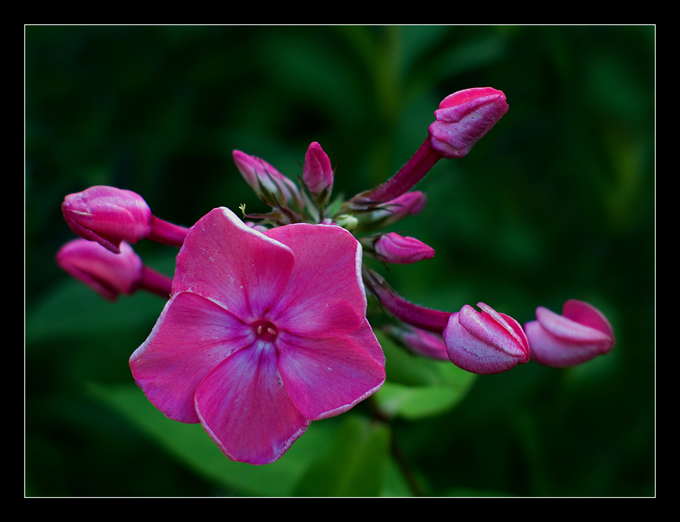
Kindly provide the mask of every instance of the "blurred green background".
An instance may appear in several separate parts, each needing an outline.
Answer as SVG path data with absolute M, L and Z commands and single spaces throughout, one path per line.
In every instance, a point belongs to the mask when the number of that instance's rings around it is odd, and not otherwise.
M 348 26 L 26 26 L 25 31 L 25 495 L 30 496 L 160 496 L 411 495 L 389 448 L 394 439 L 424 494 L 434 496 L 650 496 L 655 494 L 654 181 L 654 26 Z M 199 427 L 165 420 L 134 385 L 127 364 L 130 353 L 147 337 L 164 303 L 153 295 L 134 295 L 110 304 L 59 270 L 53 256 L 61 244 L 74 237 L 62 219 L 60 205 L 65 195 L 101 183 L 141 193 L 157 216 L 188 227 L 215 206 L 264 210 L 239 176 L 230 156 L 234 148 L 262 157 L 293 178 L 299 175 L 309 142 L 318 141 L 337 166 L 335 190 L 349 196 L 386 180 L 421 144 L 440 100 L 456 90 L 489 85 L 505 92 L 511 110 L 464 160 L 440 161 L 418 187 L 429 195 L 427 209 L 392 228 L 435 247 L 435 259 L 382 272 L 402 295 L 422 304 L 452 311 L 482 301 L 524 323 L 540 304 L 558 312 L 566 298 L 584 299 L 604 311 L 614 327 L 617 343 L 610 354 L 573 369 L 557 370 L 530 363 L 496 376 L 451 375 L 451 366 L 413 360 L 386 343 L 388 378 L 398 387 L 382 398 L 395 414 L 389 423 L 372 422 L 365 403 L 342 416 L 315 423 L 280 461 L 265 467 L 227 462 Z M 135 249 L 149 265 L 172 275 L 174 248 L 142 242 Z M 414 370 L 413 382 L 399 372 L 400 363 Z

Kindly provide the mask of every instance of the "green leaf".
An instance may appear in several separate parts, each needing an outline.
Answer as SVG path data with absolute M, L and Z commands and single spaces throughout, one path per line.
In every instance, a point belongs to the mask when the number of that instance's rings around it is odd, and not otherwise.
M 92 394 L 127 417 L 172 456 L 198 473 L 235 495 L 256 496 L 288 496 L 298 479 L 311 462 L 329 446 L 333 424 L 326 421 L 314 422 L 309 428 L 278 461 L 264 466 L 258 466 L 230 461 L 220 451 L 199 424 L 185 424 L 168 419 L 148 401 L 140 389 L 133 385 L 105 386 L 92 384 L 91 388 Z
M 452 408 L 461 398 L 461 394 L 451 387 L 443 386 L 428 386 L 416 387 L 386 382 L 376 396 L 382 411 L 391 417 L 398 415 L 409 420 L 415 420 L 440 414 Z
M 449 410 L 462 400 L 476 379 L 477 375 L 458 368 L 452 362 L 435 360 L 413 355 L 398 347 L 382 333 L 376 332 L 386 357 L 387 381 L 374 397 L 382 412 L 390 417 L 397 416 L 411 420 L 437 415 Z
M 384 487 L 388 475 L 390 434 L 388 426 L 382 423 L 376 423 L 355 415 L 344 415 L 334 443 L 328 452 L 310 466 L 295 488 L 294 495 L 299 496 L 329 496 L 337 497 L 378 496 Z

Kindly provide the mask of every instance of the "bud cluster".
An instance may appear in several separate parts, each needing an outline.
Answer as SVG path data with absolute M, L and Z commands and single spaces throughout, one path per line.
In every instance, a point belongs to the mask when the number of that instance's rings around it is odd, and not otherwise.
M 370 258 L 384 264 L 407 264 L 426 261 L 435 255 L 435 249 L 416 238 L 385 231 L 387 227 L 421 211 L 426 203 L 426 195 L 413 188 L 440 159 L 464 158 L 475 145 L 507 112 L 508 106 L 504 92 L 488 87 L 468 89 L 447 96 L 434 113 L 435 121 L 429 126 L 427 137 L 410 160 L 390 179 L 378 186 L 347 199 L 333 196 L 335 170 L 328 155 L 317 142 L 311 143 L 304 157 L 304 164 L 297 183 L 263 159 L 235 150 L 232 155 L 238 172 L 268 209 L 260 214 L 242 211 L 245 224 L 261 232 L 297 223 L 338 226 L 350 231 L 362 246 L 364 259 Z M 376 301 L 384 318 L 376 322 L 384 333 L 415 354 L 436 359 L 447 359 L 461 368 L 479 374 L 503 372 L 533 359 L 543 364 L 560 367 L 579 364 L 611 350 L 614 340 L 612 328 L 602 313 L 587 303 L 575 300 L 566 301 L 561 316 L 541 306 L 536 309 L 536 319 L 521 326 L 517 320 L 483 303 L 478 303 L 479 311 L 467 304 L 452 311 L 435 310 L 412 303 L 397 293 L 377 271 L 364 262 L 363 283 L 367 297 Z M 59 265 L 109 299 L 143 289 L 167 297 L 171 288 L 171 279 L 147 269 L 130 246 L 146 238 L 180 248 L 189 230 L 155 217 L 142 197 L 132 192 L 112 187 L 97 186 L 66 197 L 62 209 L 67 225 L 82 238 L 64 246 L 57 256 Z

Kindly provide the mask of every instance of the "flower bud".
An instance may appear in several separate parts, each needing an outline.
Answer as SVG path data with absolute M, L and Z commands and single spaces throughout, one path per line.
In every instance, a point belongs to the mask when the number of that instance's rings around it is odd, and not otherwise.
M 445 344 L 441 336 L 424 330 L 408 326 L 397 326 L 392 324 L 388 324 L 383 328 L 386 333 L 400 344 L 413 353 L 425 357 L 438 360 L 448 360 L 448 356 Z
M 531 347 L 531 355 L 533 359 L 542 364 L 555 367 L 567 367 L 585 362 L 601 354 L 607 353 L 613 348 L 614 342 L 613 330 L 608 320 L 598 309 L 585 302 L 573 299 L 564 302 L 562 316 L 543 307 L 536 308 L 536 320 L 526 323 L 524 327 Z
M 70 241 L 61 247 L 56 256 L 57 264 L 70 275 L 86 284 L 108 300 L 115 301 L 120 294 L 130 295 L 139 289 L 144 289 L 165 297 L 169 297 L 172 279 L 143 265 L 142 261 L 127 242 L 120 242 L 120 253 L 116 254 L 97 243 L 81 238 Z
M 122 240 L 134 244 L 143 239 L 147 239 L 174 246 L 181 246 L 189 229 L 165 221 L 154 216 L 144 199 L 139 195 L 131 191 L 107 186 L 94 186 L 84 191 L 66 196 L 62 206 L 62 212 L 67 223 L 74 233 L 85 239 L 98 242 L 113 253 L 119 253 Z
M 129 295 L 133 293 L 141 277 L 142 271 L 142 262 L 127 242 L 120 243 L 120 253 L 116 254 L 91 241 L 79 238 L 66 243 L 58 252 L 56 258 L 58 265 L 72 276 L 86 284 L 106 298 L 113 301 L 121 294 Z
M 267 162 L 255 156 L 250 155 L 234 149 L 233 158 L 236 166 L 246 182 L 269 206 L 274 207 L 291 204 L 299 207 L 303 206 L 302 198 L 296 185 L 289 179 Z
M 417 239 L 412 237 L 405 237 L 393 232 L 379 235 L 373 242 L 372 246 L 377 259 L 385 262 L 397 264 L 410 264 L 421 260 L 433 258 L 435 254 L 434 249 Z
M 350 231 L 354 230 L 357 226 L 358 222 L 357 218 L 350 214 L 341 214 L 334 219 L 334 223 L 339 226 L 346 229 L 346 230 Z
M 317 203 L 325 204 L 329 200 L 332 188 L 334 177 L 333 170 L 328 156 L 317 142 L 312 142 L 309 147 L 305 157 L 305 161 L 303 171 L 303 180 L 310 193 Z
M 435 121 L 429 127 L 432 147 L 442 153 L 445 158 L 463 158 L 472 148 L 493 126 L 508 111 L 508 106 L 504 92 L 491 88 L 473 88 L 459 91 L 448 96 L 440 103 L 439 109 L 435 111 Z
M 469 372 L 480 374 L 490 374 L 504 372 L 519 364 L 527 363 L 530 358 L 529 346 L 526 336 L 518 322 L 505 314 L 499 313 L 484 303 L 478 303 L 481 313 L 468 305 L 464 305 L 460 312 L 452 314 L 443 335 L 449 358 L 455 365 Z
M 407 163 L 390 179 L 373 189 L 359 193 L 349 200 L 350 207 L 356 210 L 373 210 L 383 203 L 399 197 L 413 188 L 441 158 L 463 158 L 472 148 L 509 109 L 503 91 L 488 88 L 475 88 L 459 91 L 446 97 L 435 112 L 435 121 L 428 127 L 428 136 Z
M 118 253 L 121 240 L 133 244 L 149 236 L 151 232 L 151 211 L 143 198 L 134 192 L 107 186 L 94 186 L 84 191 L 66 196 L 62 206 L 62 211 L 67 224 L 75 233 L 83 238 L 97 242 L 113 252 Z
M 373 211 L 360 215 L 363 229 L 384 228 L 393 224 L 410 215 L 415 215 L 421 212 L 425 205 L 426 201 L 426 196 L 424 192 L 420 191 L 407 192 L 396 198 L 381 205 Z

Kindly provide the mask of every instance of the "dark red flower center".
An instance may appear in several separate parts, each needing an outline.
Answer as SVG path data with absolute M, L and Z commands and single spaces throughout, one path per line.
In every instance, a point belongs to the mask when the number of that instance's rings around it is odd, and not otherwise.
M 254 329 L 258 339 L 269 342 L 273 342 L 278 335 L 278 330 L 276 326 L 272 323 L 268 321 L 264 320 L 259 320 L 252 324 L 253 329 Z

